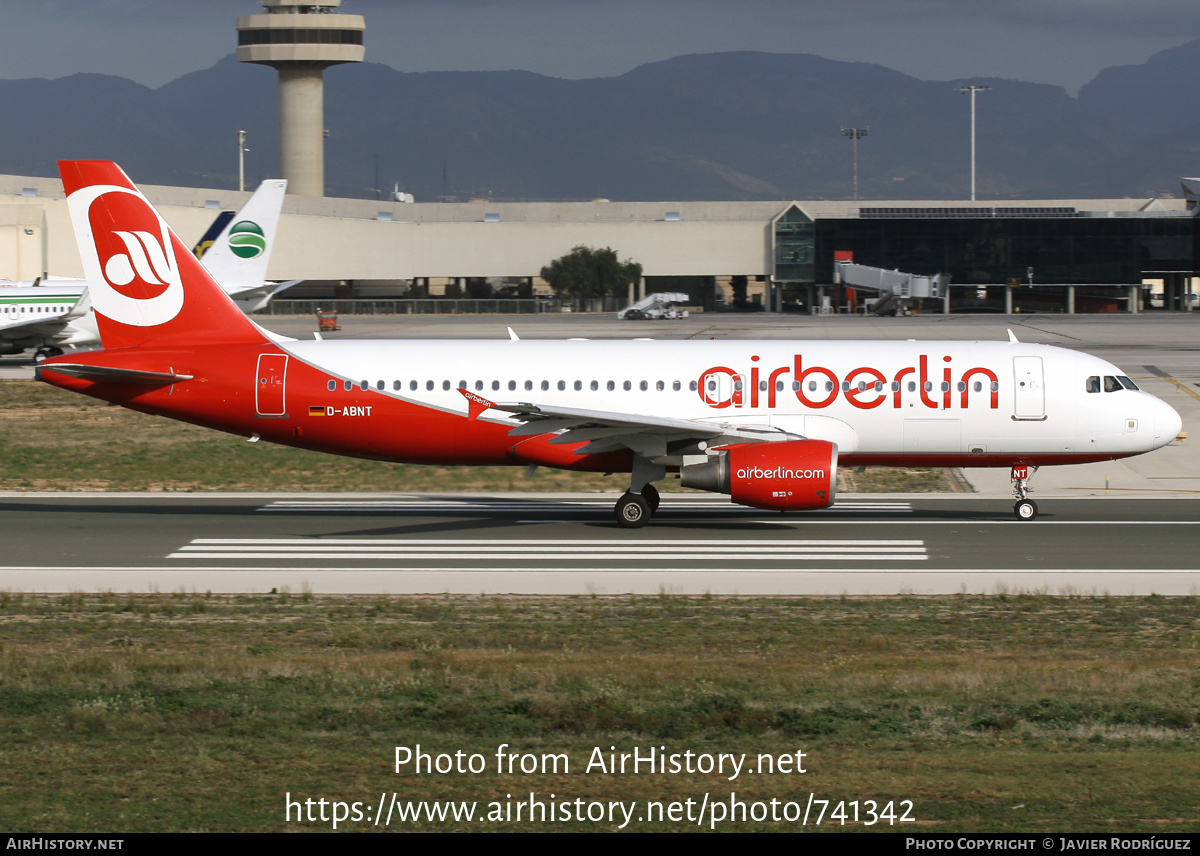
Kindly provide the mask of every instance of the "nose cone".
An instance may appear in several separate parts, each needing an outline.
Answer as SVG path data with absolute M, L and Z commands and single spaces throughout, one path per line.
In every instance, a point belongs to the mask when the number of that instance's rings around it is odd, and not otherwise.
M 1174 408 L 1157 398 L 1152 398 L 1153 403 L 1150 415 L 1154 426 L 1154 448 L 1165 446 L 1174 440 L 1182 430 L 1182 419 Z

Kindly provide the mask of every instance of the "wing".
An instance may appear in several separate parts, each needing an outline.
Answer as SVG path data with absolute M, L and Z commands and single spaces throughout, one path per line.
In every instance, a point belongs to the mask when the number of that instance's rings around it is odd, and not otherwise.
M 706 448 L 743 443 L 804 439 L 798 436 L 768 425 L 735 424 L 705 421 L 523 403 L 493 403 L 460 389 L 471 404 L 472 419 L 488 408 L 512 414 L 523 422 L 509 432 L 510 436 L 525 437 L 554 434 L 551 445 L 584 443 L 574 453 L 578 455 L 597 454 L 627 449 L 648 457 L 685 454 L 702 454 Z
M 34 338 L 50 338 L 63 331 L 69 323 L 70 312 L 62 314 L 25 319 L 0 326 L 0 339 L 8 339 L 19 341 Z

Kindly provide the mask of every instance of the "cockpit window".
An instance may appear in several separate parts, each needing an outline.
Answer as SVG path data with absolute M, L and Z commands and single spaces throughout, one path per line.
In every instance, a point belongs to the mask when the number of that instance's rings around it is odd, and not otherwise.
M 1101 388 L 1100 383 L 1100 376 L 1091 376 L 1087 378 L 1086 385 L 1086 391 L 1089 393 L 1099 393 Z
M 1113 376 L 1104 376 L 1104 391 L 1107 393 L 1121 390 L 1124 388 L 1118 379 Z
M 1133 390 L 1138 390 L 1139 388 L 1131 379 L 1125 376 L 1118 376 L 1118 380 L 1126 389 Z

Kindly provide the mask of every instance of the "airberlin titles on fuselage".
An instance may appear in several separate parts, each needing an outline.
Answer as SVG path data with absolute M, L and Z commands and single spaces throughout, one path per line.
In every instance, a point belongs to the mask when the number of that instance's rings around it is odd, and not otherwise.
M 972 392 L 977 398 L 986 394 L 989 409 L 999 409 L 999 381 L 996 373 L 984 367 L 974 366 L 963 371 L 955 382 L 951 356 L 942 357 L 941 379 L 930 380 L 929 355 L 919 355 L 916 366 L 905 366 L 891 374 L 870 366 L 855 367 L 841 379 L 832 369 L 817 365 L 804 368 L 802 354 L 795 354 L 793 366 L 782 366 L 769 370 L 757 365 L 751 365 L 747 382 L 745 373 L 726 366 L 717 366 L 706 369 L 699 378 L 699 394 L 704 404 L 716 409 L 747 406 L 771 409 L 781 406 L 778 399 L 790 389 L 799 403 L 808 408 L 821 409 L 832 405 L 841 394 L 851 406 L 866 410 L 882 406 L 890 398 L 892 407 L 898 409 L 903 406 L 905 392 L 918 393 L 921 404 L 929 409 L 948 410 L 954 408 L 954 397 L 957 392 L 960 409 L 967 409 Z M 729 379 L 723 383 L 714 382 L 721 374 Z M 761 358 L 756 355 L 749 358 L 755 364 Z M 791 383 L 783 381 L 790 375 Z

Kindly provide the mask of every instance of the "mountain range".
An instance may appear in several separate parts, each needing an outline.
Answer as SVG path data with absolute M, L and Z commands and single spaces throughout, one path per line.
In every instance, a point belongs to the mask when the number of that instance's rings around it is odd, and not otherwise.
M 1200 50 L 1199 40 L 1156 54 L 1144 64 L 1106 68 L 1074 97 L 1061 87 L 1000 79 L 924 81 L 875 64 L 831 60 L 812 55 L 743 52 L 680 56 L 607 78 L 566 80 L 521 71 L 404 73 L 374 62 L 335 67 L 325 72 L 327 194 L 355 199 L 386 195 L 397 185 L 423 202 L 442 198 L 670 200 L 846 199 L 853 193 L 852 146 L 841 127 L 870 128 L 858 146 L 861 199 L 963 199 L 969 197 L 970 104 L 957 87 L 982 82 L 992 88 L 977 95 L 978 198 L 995 200 L 1179 195 L 1178 177 L 1200 173 Z M 228 58 L 153 90 L 123 78 L 83 73 L 59 79 L 0 80 L 0 110 L 10 121 L 0 149 L 0 173 L 56 176 L 56 159 L 115 159 L 139 182 L 200 187 L 237 186 L 237 130 L 248 131 L 247 185 L 278 172 L 278 91 L 275 71 Z

